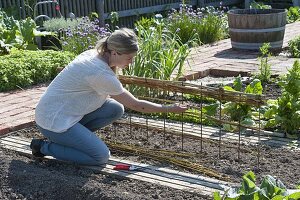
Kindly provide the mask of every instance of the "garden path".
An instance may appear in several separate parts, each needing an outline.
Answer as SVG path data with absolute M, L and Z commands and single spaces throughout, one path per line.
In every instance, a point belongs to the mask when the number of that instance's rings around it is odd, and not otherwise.
M 258 53 L 251 51 L 240 51 L 232 50 L 231 47 L 230 40 L 226 39 L 218 42 L 213 45 L 202 46 L 197 48 L 192 49 L 192 51 L 186 63 L 187 67 L 183 77 L 186 79 L 195 79 L 209 75 L 221 76 L 231 76 L 239 74 L 245 75 L 257 71 L 259 62 L 257 59 Z M 4 92 L 0 93 L 0 135 L 1 135 L 30 126 L 34 124 L 34 109 L 40 97 L 45 90 L 47 86 L 37 86 L 32 88 L 20 91 Z M 274 73 L 283 73 L 287 71 L 286 67 L 291 67 L 294 60 L 280 55 L 270 59 L 271 68 Z M 289 24 L 287 24 L 283 48 L 287 47 L 287 42 L 295 37 L 295 36 L 300 35 L 300 22 Z
M 259 62 L 258 58 L 259 52 L 243 50 L 233 50 L 231 47 L 230 39 L 226 39 L 218 42 L 212 45 L 207 45 L 192 49 L 192 50 L 185 64 L 186 71 L 184 73 L 183 80 L 192 80 L 204 77 L 209 75 L 214 76 L 220 76 L 224 77 L 229 76 L 236 76 L 239 74 L 246 76 L 258 71 Z M 269 62 L 271 65 L 271 69 L 273 74 L 281 74 L 287 72 L 287 68 L 291 67 L 295 60 L 292 58 L 288 58 L 284 55 L 280 54 L 271 58 Z M 288 41 L 300 35 L 300 22 L 295 22 L 297 23 L 287 24 L 286 27 L 284 39 L 283 48 L 286 49 L 288 45 Z

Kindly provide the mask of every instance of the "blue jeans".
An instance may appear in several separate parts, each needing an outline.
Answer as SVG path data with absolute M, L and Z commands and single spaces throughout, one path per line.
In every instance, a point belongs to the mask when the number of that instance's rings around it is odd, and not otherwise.
M 61 133 L 51 132 L 53 131 L 46 130 L 38 126 L 38 127 L 41 132 L 48 140 L 43 143 L 40 152 L 46 155 L 52 156 L 57 159 L 62 160 L 74 162 L 78 164 L 89 165 L 102 165 L 106 164 L 110 156 L 110 152 L 108 148 L 104 142 L 97 136 L 92 132 L 98 129 L 110 124 L 116 120 L 122 117 L 124 110 L 123 105 L 112 99 L 108 99 L 101 107 L 94 111 L 86 115 L 77 123 L 66 131 Z

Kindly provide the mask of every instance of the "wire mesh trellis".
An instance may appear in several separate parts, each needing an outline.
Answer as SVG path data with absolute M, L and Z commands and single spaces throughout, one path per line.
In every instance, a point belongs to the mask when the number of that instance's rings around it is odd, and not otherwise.
M 203 86 L 202 84 L 198 85 L 188 83 L 181 81 L 168 81 L 126 76 L 119 76 L 120 81 L 131 91 L 133 91 L 138 98 L 148 100 L 166 105 L 174 103 L 189 104 L 189 107 L 198 110 L 199 112 L 195 114 L 193 112 L 189 111 L 171 118 L 169 114 L 145 115 L 145 114 L 128 111 L 130 117 L 119 122 L 120 123 L 128 123 L 130 127 L 130 135 L 133 126 L 142 127 L 146 129 L 147 133 L 147 140 L 149 139 L 148 130 L 160 130 L 163 134 L 163 140 L 164 148 L 166 148 L 166 134 L 174 134 L 181 138 L 181 149 L 183 152 L 185 148 L 184 143 L 186 138 L 197 138 L 197 141 L 200 140 L 200 152 L 206 152 L 202 143 L 208 140 L 216 140 L 218 143 L 219 159 L 222 154 L 222 147 L 223 143 L 232 142 L 236 144 L 236 149 L 238 160 L 241 159 L 240 154 L 242 147 L 245 143 L 251 143 L 257 146 L 257 166 L 259 166 L 260 158 L 261 154 L 260 150 L 262 145 L 260 140 L 261 134 L 261 120 L 259 115 L 258 126 L 250 126 L 242 125 L 240 121 L 234 122 L 224 118 L 221 113 L 222 105 L 226 102 L 235 102 L 250 105 L 259 109 L 265 102 L 264 96 L 223 90 L 222 88 L 216 88 Z M 203 102 L 204 97 L 215 99 L 219 102 L 219 110 L 215 116 L 209 116 L 205 113 L 203 113 L 204 101 Z M 238 131 L 230 134 L 222 129 L 222 124 L 230 124 L 238 127 Z M 214 128 L 215 132 L 209 132 L 210 129 L 203 125 L 204 120 L 212 120 L 218 126 Z M 196 103 L 186 99 L 185 95 L 195 95 L 200 97 L 200 102 Z M 241 128 L 247 129 L 253 132 L 252 137 L 245 137 L 241 132 Z M 198 115 L 198 120 L 194 121 L 186 121 L 184 118 Z

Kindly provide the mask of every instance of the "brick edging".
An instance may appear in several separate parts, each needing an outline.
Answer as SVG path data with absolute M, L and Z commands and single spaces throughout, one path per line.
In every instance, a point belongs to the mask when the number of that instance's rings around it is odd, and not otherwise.
M 34 121 L 33 121 L 29 121 L 31 122 L 27 122 L 13 126 L 6 126 L 0 125 L 0 136 L 3 136 L 11 132 L 26 128 L 30 127 L 36 124 L 35 123 Z

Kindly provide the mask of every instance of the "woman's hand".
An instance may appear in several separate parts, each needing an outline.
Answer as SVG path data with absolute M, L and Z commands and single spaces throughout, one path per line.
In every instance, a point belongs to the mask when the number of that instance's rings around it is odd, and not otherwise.
M 185 112 L 188 108 L 188 106 L 186 105 L 184 105 L 176 103 L 177 104 L 165 105 L 161 106 L 165 109 L 164 110 L 163 112 L 167 112 L 180 113 Z
M 167 113 L 165 112 L 181 113 L 187 110 L 188 106 L 180 104 L 176 104 L 164 105 L 151 102 L 144 100 L 140 100 L 134 97 L 130 92 L 125 89 L 123 93 L 119 95 L 111 95 L 111 97 L 128 108 L 139 112 L 148 113 L 155 113 L 162 112 Z

